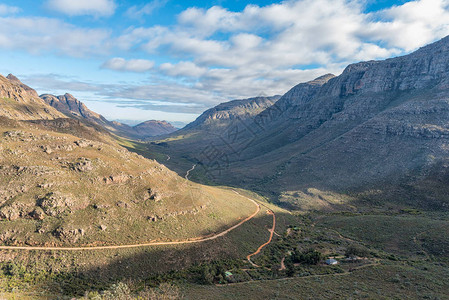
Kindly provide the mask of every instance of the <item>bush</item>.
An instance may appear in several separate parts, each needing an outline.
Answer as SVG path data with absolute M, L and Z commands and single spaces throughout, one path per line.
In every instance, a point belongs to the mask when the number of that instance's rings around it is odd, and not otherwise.
M 322 258 L 322 254 L 314 249 L 310 249 L 304 252 L 294 251 L 292 258 L 295 263 L 300 263 L 310 265 L 315 265 L 319 263 L 319 262 Z
M 154 288 L 147 290 L 144 291 L 140 293 L 137 299 L 154 300 L 172 300 L 179 299 L 182 297 L 180 291 L 178 287 L 172 284 L 168 283 L 162 283 L 158 288 Z
M 132 299 L 130 294 L 131 294 L 129 287 L 125 284 L 121 282 L 112 285 L 110 289 L 104 291 L 102 299 L 106 300 L 125 300 Z
M 346 257 L 352 257 L 356 256 L 363 257 L 368 257 L 370 254 L 370 250 L 365 247 L 360 245 L 352 244 L 346 249 L 345 254 Z

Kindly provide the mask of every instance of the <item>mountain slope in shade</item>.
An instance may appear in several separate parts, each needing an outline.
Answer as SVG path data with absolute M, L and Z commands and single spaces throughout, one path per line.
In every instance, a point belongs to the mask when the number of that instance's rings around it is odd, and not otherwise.
M 188 151 L 191 161 L 195 161 L 207 172 L 215 171 L 214 178 L 224 184 L 240 184 L 259 190 L 274 192 L 277 196 L 313 187 L 324 190 L 345 191 L 358 191 L 369 188 L 376 188 L 424 179 L 431 172 L 445 174 L 449 158 L 449 36 L 411 54 L 382 61 L 369 61 L 349 65 L 340 76 L 327 75 L 314 81 L 296 86 L 271 106 L 256 116 L 231 139 L 227 138 L 231 126 L 215 132 L 215 137 L 198 135 L 167 142 L 167 152 L 182 149 L 193 140 L 202 146 Z M 213 160 L 200 154 L 211 144 L 217 154 Z M 220 163 L 223 168 L 214 170 Z M 441 198 L 432 202 L 447 201 Z
M 278 100 L 280 96 L 273 96 L 269 97 L 256 97 L 247 99 L 235 100 L 228 102 L 222 103 L 204 112 L 194 121 L 190 123 L 183 128 L 158 140 L 152 142 L 150 147 L 156 147 L 156 151 L 168 152 L 168 156 L 183 157 L 180 161 L 176 159 L 163 162 L 177 172 L 182 173 L 191 168 L 195 162 L 201 162 L 201 154 L 211 146 L 218 144 L 224 148 L 223 139 L 230 135 L 234 136 L 234 129 L 239 130 L 252 122 L 255 116 L 274 104 Z M 165 148 L 168 144 L 169 148 Z
M 10 74 L 7 79 L 6 77 L 0 75 L 0 116 L 8 117 L 9 118 L 19 120 L 48 119 L 52 119 L 64 117 L 64 115 L 46 104 L 43 100 L 36 96 L 36 92 L 27 86 L 22 84 L 15 77 Z

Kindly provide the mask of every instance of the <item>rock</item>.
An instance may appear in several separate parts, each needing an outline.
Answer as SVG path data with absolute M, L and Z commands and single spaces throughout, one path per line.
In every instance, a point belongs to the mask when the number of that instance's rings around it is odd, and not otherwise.
M 83 230 L 81 229 L 75 229 L 70 227 L 66 227 L 62 226 L 63 227 L 58 227 L 53 233 L 54 236 L 60 240 L 68 242 L 73 243 L 77 242 L 80 237 L 84 235 Z
M 7 220 L 11 221 L 15 220 L 19 218 L 21 214 L 20 209 L 15 205 L 8 205 L 10 206 L 5 206 L 0 209 L 0 219 L 7 219 Z
M 41 147 L 45 153 L 50 154 L 53 152 L 53 151 L 50 146 L 46 145 L 48 146 L 41 146 Z
M 77 162 L 72 164 L 71 167 L 74 170 L 81 172 L 85 172 L 92 171 L 93 169 L 93 165 L 91 160 L 87 158 L 82 157 L 78 159 Z
M 67 212 L 71 212 L 71 209 L 74 205 L 74 199 L 69 195 L 58 192 L 51 192 L 44 197 L 38 200 L 38 204 L 47 215 L 52 216 L 56 216 L 63 213 Z
M 103 225 L 101 225 L 99 226 L 100 230 L 105 231 L 107 228 L 107 226 Z
M 91 144 L 92 143 L 87 140 L 78 140 L 74 142 L 75 144 L 76 145 L 82 148 L 87 147 L 91 145 Z
M 157 202 L 162 200 L 163 196 L 163 194 L 151 188 L 150 188 L 145 192 L 144 197 L 145 200 L 151 199 L 149 200 L 153 200 Z
M 104 177 L 103 180 L 106 184 L 119 183 L 117 184 L 124 183 L 131 178 L 131 176 L 126 174 L 120 174 L 116 175 L 112 175 L 108 177 Z
M 36 207 L 30 214 L 31 217 L 36 220 L 43 220 L 45 217 L 46 216 L 44 210 L 40 207 Z

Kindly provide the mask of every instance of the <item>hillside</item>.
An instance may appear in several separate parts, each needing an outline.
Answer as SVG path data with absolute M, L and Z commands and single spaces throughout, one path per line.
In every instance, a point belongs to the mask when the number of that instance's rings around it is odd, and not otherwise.
M 143 122 L 136 125 L 132 127 L 134 132 L 136 132 L 136 135 L 143 139 L 145 139 L 151 137 L 169 134 L 177 130 L 173 125 L 165 121 L 150 120 Z
M 187 130 L 208 130 L 215 129 L 218 127 L 225 127 L 230 125 L 235 119 L 245 120 L 251 118 L 274 104 L 281 96 L 273 96 L 271 97 L 258 97 L 239 100 L 234 100 L 220 104 L 204 112 L 194 121 L 188 124 L 184 129 Z
M 64 115 L 51 107 L 47 106 L 44 101 L 37 96 L 33 90 L 23 84 L 10 74 L 7 79 L 0 74 L 0 116 L 16 119 L 24 120 L 41 119 L 52 119 L 64 117 Z
M 211 234 L 254 212 L 254 204 L 233 192 L 204 186 L 190 182 L 152 160 L 146 159 L 119 146 L 108 132 L 80 121 L 66 118 L 48 119 L 61 115 L 40 99 L 30 96 L 25 88 L 0 76 L 2 83 L 0 94 L 9 96 L 8 101 L 21 104 L 25 109 L 18 114 L 17 106 L 2 106 L 3 115 L 0 119 L 0 219 L 2 230 L 0 234 L 0 245 L 113 245 L 154 241 L 184 239 Z M 57 100 L 73 104 L 85 116 L 98 116 L 87 111 L 83 112 L 84 106 L 68 95 Z
M 361 191 L 374 188 L 426 180 L 431 171 L 444 174 L 448 153 L 446 147 L 449 116 L 449 36 L 411 54 L 382 61 L 362 62 L 348 66 L 340 76 L 327 75 L 310 82 L 297 85 L 272 105 L 243 125 L 235 123 L 211 135 L 192 130 L 183 132 L 183 137 L 164 140 L 164 147 L 153 146 L 156 150 L 177 154 L 179 149 L 186 149 L 184 156 L 202 166 L 193 176 L 204 178 L 204 173 L 209 173 L 209 177 L 216 181 L 227 184 L 236 184 L 269 193 L 276 197 L 295 199 L 294 193 L 301 195 L 301 191 L 310 188 L 335 191 Z M 212 146 L 217 154 L 215 160 L 206 158 L 204 150 Z M 221 164 L 219 171 L 213 168 Z M 439 207 L 442 203 L 433 203 Z M 239 134 L 230 135 L 231 131 Z M 192 150 L 189 146 L 195 144 Z

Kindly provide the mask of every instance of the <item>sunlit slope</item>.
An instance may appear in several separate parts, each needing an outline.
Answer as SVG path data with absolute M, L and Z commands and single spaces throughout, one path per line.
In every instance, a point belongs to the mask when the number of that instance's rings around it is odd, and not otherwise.
M 226 229 L 252 214 L 256 208 L 254 203 L 232 191 L 199 185 L 188 181 L 154 161 L 127 151 L 107 139 L 108 144 L 99 141 L 84 139 L 68 134 L 45 130 L 30 122 L 19 122 L 2 119 L 0 128 L 0 243 L 4 245 L 85 245 L 89 246 L 142 243 L 152 241 L 180 240 L 208 235 Z
M 37 96 L 35 91 L 28 87 L 25 89 L 21 83 L 14 80 L 8 79 L 0 74 L 0 116 L 8 117 L 9 118 L 19 120 L 53 119 L 58 118 L 65 117 L 64 115 L 53 108 L 45 104 L 45 102 Z

